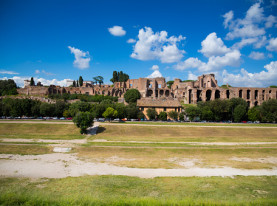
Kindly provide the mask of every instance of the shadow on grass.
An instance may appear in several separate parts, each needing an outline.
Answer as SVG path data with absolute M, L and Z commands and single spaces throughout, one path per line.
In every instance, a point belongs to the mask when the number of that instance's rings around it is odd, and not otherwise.
M 105 127 L 100 127 L 102 126 L 98 127 L 96 135 L 97 134 L 103 133 L 106 129 Z

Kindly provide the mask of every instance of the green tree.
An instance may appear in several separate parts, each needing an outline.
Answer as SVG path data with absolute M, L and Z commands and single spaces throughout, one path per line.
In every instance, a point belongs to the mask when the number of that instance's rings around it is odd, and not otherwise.
M 122 119 L 126 117 L 126 106 L 122 103 L 119 103 L 115 104 L 115 109 L 117 110 L 118 114 L 118 118 Z
M 138 113 L 140 112 L 138 107 L 137 107 L 135 103 L 130 103 L 130 104 L 126 106 L 126 114 L 128 119 L 136 119 L 138 117 Z
M 79 78 L 79 85 L 82 86 L 83 86 L 83 79 L 81 75 Z
M 73 122 L 75 123 L 78 128 L 80 128 L 80 133 L 82 134 L 86 134 L 87 132 L 87 128 L 91 127 L 93 124 L 93 119 L 94 119 L 93 115 L 89 112 L 78 112 L 74 118 L 73 117 Z
M 145 117 L 143 113 L 144 112 L 139 111 L 137 115 L 138 119 L 141 119 L 139 120 L 145 119 Z
M 201 113 L 201 109 L 200 111 L 199 107 L 193 106 L 191 107 L 187 107 L 185 111 L 187 116 L 189 117 L 190 121 L 192 121 L 197 117 L 199 117 Z
M 17 86 L 15 82 L 13 81 L 15 80 L 9 79 L 7 80 L 0 80 L 0 96 L 9 95 L 16 95 L 17 93 Z
M 167 81 L 167 86 L 170 90 L 171 87 L 174 82 L 175 81 Z
M 249 108 L 247 115 L 248 115 L 248 119 L 251 121 L 258 121 L 262 118 L 259 117 L 261 116 L 260 111 L 258 106 L 254 107 L 253 106 L 250 110 Z
M 76 81 L 74 79 L 73 84 L 73 85 L 71 86 L 76 87 Z
M 178 118 L 178 112 L 174 111 L 170 111 L 169 113 L 168 111 L 168 116 L 172 119 L 177 120 Z
M 40 114 L 45 117 L 52 117 L 54 116 L 54 112 L 55 110 L 54 105 L 47 103 L 42 103 L 40 106 Z
M 179 115 L 179 119 L 180 121 L 184 121 L 185 115 L 184 111 L 183 113 L 182 111 Z
M 93 78 L 97 85 L 97 81 L 98 82 L 100 86 L 101 86 L 101 85 L 103 82 L 104 78 L 101 76 L 95 76 L 97 77 L 93 77 Z
M 236 122 L 241 122 L 245 116 L 246 112 L 246 110 L 244 106 L 245 105 L 239 105 L 235 107 L 233 115 L 235 123 Z
M 118 77 L 118 72 L 117 71 L 113 71 L 113 79 L 112 77 L 110 81 L 114 83 L 117 82 L 118 82 L 119 78 Z
M 77 87 L 79 87 L 79 83 L 77 79 L 76 86 Z
M 243 118 L 246 117 L 247 111 L 248 106 L 246 101 L 244 99 L 240 98 L 234 98 L 230 99 L 229 113 L 231 116 L 232 120 L 236 121 L 235 120 L 235 114 L 234 112 L 236 107 L 240 105 L 242 105 L 242 106 L 239 110 L 243 113 L 241 114 L 236 114 L 236 120 L 238 120 L 238 116 L 242 116 Z M 243 108 L 245 109 L 242 109 Z
M 167 121 L 167 113 L 165 112 L 160 112 L 158 116 L 158 119 L 163 121 Z
M 118 113 L 114 108 L 110 107 L 108 107 L 104 113 L 103 112 L 103 116 L 106 118 L 109 118 L 109 122 L 111 118 L 113 118 L 117 117 Z
M 270 100 L 263 102 L 260 108 L 261 109 L 261 113 L 262 121 L 265 122 L 277 122 L 277 100 L 275 99 L 270 99 Z
M 205 105 L 202 109 L 201 107 L 201 112 L 200 119 L 203 120 L 212 121 L 214 118 L 213 112 L 211 111 L 210 107 L 206 106 Z
M 86 102 L 79 101 L 79 102 L 72 103 L 69 107 L 68 111 L 70 116 L 73 117 L 79 112 L 86 112 L 91 110 L 91 104 Z
M 35 86 L 35 83 L 33 77 L 31 77 L 30 84 L 30 86 Z
M 148 108 L 146 112 L 147 112 L 148 119 L 151 120 L 155 120 L 156 119 L 158 114 L 157 113 L 155 109 L 153 108 L 149 108 L 149 110 Z
M 124 94 L 124 98 L 127 103 L 136 103 L 138 99 L 140 99 L 141 96 L 139 91 L 136 89 L 130 89 Z

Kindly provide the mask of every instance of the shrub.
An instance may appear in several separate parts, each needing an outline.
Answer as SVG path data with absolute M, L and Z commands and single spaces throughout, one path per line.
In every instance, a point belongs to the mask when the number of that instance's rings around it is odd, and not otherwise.
M 75 123 L 78 128 L 80 128 L 80 133 L 82 134 L 86 134 L 87 132 L 87 128 L 92 126 L 93 124 L 93 119 L 94 119 L 93 115 L 89 112 L 78 112 L 74 118 L 73 117 L 73 122 Z

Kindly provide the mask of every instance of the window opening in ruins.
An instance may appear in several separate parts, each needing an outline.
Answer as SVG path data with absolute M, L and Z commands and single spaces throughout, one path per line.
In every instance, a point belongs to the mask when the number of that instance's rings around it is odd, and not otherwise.
M 226 90 L 226 98 L 229 99 L 230 95 L 230 91 L 228 90 Z
M 207 90 L 206 93 L 206 101 L 210 101 L 211 97 L 211 90 Z
M 201 94 L 201 90 L 197 90 L 197 102 L 202 101 Z
M 130 84 L 130 87 L 134 86 L 132 85 L 134 84 Z
M 219 99 L 220 97 L 220 92 L 221 91 L 217 90 L 215 92 L 215 99 Z
M 258 106 L 258 102 L 256 101 L 255 100 L 254 106 Z
M 152 88 L 152 84 L 149 84 L 149 88 Z
M 164 107 L 164 111 L 166 112 L 166 107 Z
M 239 97 L 242 98 L 242 90 L 239 90 Z
M 250 90 L 247 90 L 247 99 L 250 99 Z
M 160 95 L 161 97 L 164 93 L 164 91 L 162 90 L 160 90 Z
M 265 98 L 265 90 L 262 90 L 262 100 L 266 99 Z
M 258 97 L 258 90 L 255 90 L 255 97 L 253 98 L 257 99 Z
M 169 95 L 169 90 L 166 90 L 165 92 L 165 96 L 168 97 Z
M 189 97 L 188 95 L 189 99 L 189 104 L 191 104 L 191 101 L 192 97 L 191 99 L 192 94 L 192 90 L 190 88 L 189 93 Z
M 152 90 L 148 90 L 147 92 L 147 96 L 150 97 L 153 95 L 153 91 Z
M 161 84 L 158 84 L 158 88 L 161 88 Z
M 158 95 L 158 90 L 155 90 L 155 96 L 157 99 Z

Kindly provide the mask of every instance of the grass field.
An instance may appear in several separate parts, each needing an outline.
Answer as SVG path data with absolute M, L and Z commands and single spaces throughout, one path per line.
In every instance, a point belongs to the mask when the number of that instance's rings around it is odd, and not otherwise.
M 72 177 L 61 179 L 39 179 L 35 180 L 10 178 L 0 178 L 0 204 L 3 205 L 277 205 L 277 177 L 236 177 L 232 178 L 214 177 L 196 177 L 188 178 L 172 177 L 148 179 L 143 179 L 134 177 L 116 176 L 86 176 L 82 177 Z
M 223 149 L 205 149 L 201 148 L 181 149 L 157 148 L 119 148 L 113 147 L 109 148 L 103 147 L 89 147 L 79 148 L 72 152 L 77 152 L 79 157 L 96 162 L 105 162 L 119 166 L 123 166 L 135 168 L 186 168 L 186 165 L 181 164 L 184 162 L 193 160 L 194 164 L 199 167 L 222 167 L 224 166 L 245 169 L 269 169 L 277 167 L 277 162 L 273 162 L 266 160 L 270 157 L 277 158 L 277 148 L 270 149 L 268 148 L 259 148 L 237 149 L 233 148 Z M 252 161 L 242 161 L 246 159 Z
M 259 142 L 265 142 L 267 141 L 272 142 L 277 141 L 277 129 L 259 128 L 221 128 L 199 127 L 162 127 L 148 126 L 146 127 L 142 126 L 108 125 L 100 126 L 98 134 L 95 136 L 93 136 L 89 139 L 103 139 L 117 141 L 133 141 L 168 142 L 252 142 L 250 141 Z
M 170 122 L 148 121 L 135 121 L 133 122 L 113 122 L 111 123 L 122 124 L 138 124 L 157 125 L 177 125 L 196 126 L 229 126 L 248 127 L 277 127 L 277 124 L 269 123 L 252 124 L 246 123 L 213 123 L 205 122 L 207 123 L 197 122 Z M 108 123 L 107 121 L 106 123 Z
M 15 138 L 36 139 L 79 139 L 84 138 L 84 136 L 80 134 L 79 130 L 75 125 L 61 124 L 36 124 L 16 123 L 12 124 L 8 123 L 1 123 L 0 126 L 0 138 Z
M 98 134 L 94 136 L 88 136 L 88 144 L 71 144 L 73 148 L 72 153 L 76 154 L 82 160 L 135 168 L 191 168 L 192 166 L 206 168 L 229 167 L 243 169 L 277 169 L 277 129 L 273 128 L 207 127 L 166 127 L 156 126 L 108 125 L 103 124 L 99 129 Z M 221 177 L 163 177 L 148 179 L 124 176 L 93 176 L 71 177 L 60 179 L 6 178 L 0 175 L 0 205 L 277 205 L 277 176 L 247 176 Z M 20 139 L 49 139 L 53 143 L 57 140 L 65 140 L 87 138 L 80 134 L 75 125 L 62 124 L 0 123 L 0 154 L 7 154 L 34 155 L 51 153 L 53 148 L 46 143 L 29 142 L 25 143 Z M 262 144 L 256 145 L 193 145 L 181 142 L 192 142 L 199 143 L 207 142 L 222 143 L 238 142 L 245 143 L 258 142 Z M 1 142 L 1 138 L 17 139 L 16 142 Z M 107 140 L 107 142 L 91 142 L 96 139 L 101 140 Z M 264 144 L 260 142 L 276 142 L 271 144 Z M 122 141 L 120 142 L 108 142 L 110 141 Z

